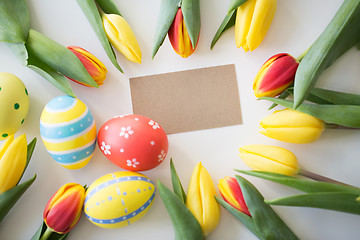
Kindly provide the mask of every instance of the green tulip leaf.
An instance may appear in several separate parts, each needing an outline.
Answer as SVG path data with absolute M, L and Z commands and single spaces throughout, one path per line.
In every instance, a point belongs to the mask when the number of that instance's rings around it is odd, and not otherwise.
M 54 69 L 35 57 L 29 51 L 28 67 L 36 72 L 64 93 L 73 97 L 75 97 L 75 94 L 74 94 L 70 85 L 68 79 L 61 74 L 55 69 Z
M 163 43 L 168 32 L 174 19 L 178 9 L 180 6 L 181 0 L 162 0 L 160 6 L 160 12 L 155 33 L 155 37 L 152 52 L 152 59 L 154 58 L 160 47 Z
M 28 57 L 28 53 L 24 43 L 7 43 L 8 46 L 17 57 L 22 63 L 25 67 L 28 63 L 27 61 Z
M 340 105 L 360 105 L 360 95 L 358 94 L 353 94 L 335 91 L 325 89 L 317 88 L 313 88 L 310 94 L 325 100 L 333 104 Z
M 90 76 L 88 72 L 77 56 L 68 49 L 60 44 L 54 41 L 42 34 L 32 29 L 31 28 L 28 39 L 26 43 L 26 48 L 37 58 L 62 74 L 68 77 L 76 80 L 80 82 L 94 87 L 98 87 L 98 86 L 94 79 Z
M 5 0 L 0 2 L 0 41 L 8 42 L 23 43 L 26 41 L 30 27 L 29 20 L 29 13 L 27 5 L 26 0 Z
M 44 221 L 43 221 L 41 225 L 37 231 L 33 236 L 31 239 L 32 240 L 40 240 L 43 235 L 47 229 L 47 226 Z M 64 240 L 68 237 L 69 233 L 61 234 L 54 232 L 53 231 L 47 239 L 48 240 Z
M 215 34 L 211 43 L 211 45 L 210 49 L 212 49 L 222 34 L 228 29 L 235 25 L 236 15 L 236 10 L 234 10 L 232 11 L 226 15 L 220 26 Z
M 107 14 L 116 14 L 122 16 L 119 10 L 112 0 L 96 0 L 97 5 L 101 8 L 101 10 L 105 12 Z
M 239 7 L 246 2 L 248 1 L 246 0 L 232 0 L 230 3 L 229 10 L 228 8 L 228 13 L 229 13 L 235 10 Z
M 223 207 L 237 219 L 242 223 L 255 235 L 260 239 L 264 239 L 262 234 L 259 232 L 258 231 L 255 226 L 252 217 L 251 217 L 244 213 L 240 211 L 233 207 L 225 201 L 215 196 L 216 199 L 222 207 Z
M 18 183 L 17 183 L 18 185 L 20 181 L 28 166 L 30 162 L 33 152 L 34 151 L 37 140 L 36 136 L 27 146 L 27 154 L 26 165 L 20 178 Z
M 329 193 L 325 192 L 319 193 L 314 193 L 299 195 L 295 195 L 272 200 L 266 202 L 273 205 L 295 206 L 304 207 L 309 207 L 325 209 L 338 211 L 350 213 L 355 214 L 360 214 L 360 206 L 356 200 L 358 196 L 357 194 L 340 192 L 333 192 Z
M 203 235 L 201 227 L 199 223 L 190 211 L 179 198 L 179 197 L 159 181 L 158 180 L 157 184 L 160 196 L 168 212 L 174 227 L 175 231 L 175 240 L 203 240 Z
M 182 0 L 182 2 L 181 7 L 184 19 L 185 25 L 187 29 L 193 48 L 194 47 L 198 44 L 197 43 L 199 37 L 201 25 L 200 6 L 199 0 Z
M 174 165 L 173 162 L 172 157 L 170 160 L 170 168 L 172 181 L 173 189 L 174 192 L 185 205 L 186 202 L 186 195 L 180 180 L 177 173 Z
M 312 104 L 308 104 L 304 103 L 299 106 L 295 109 L 298 111 L 311 115 L 324 121 L 327 123 L 330 123 L 353 128 L 360 128 L 360 106 L 352 105 L 336 105 Z M 262 97 L 259 99 L 268 100 L 272 102 L 283 106 L 289 108 L 293 108 L 293 101 L 285 100 L 276 98 L 266 97 Z
M 261 194 L 250 182 L 243 178 L 237 175 L 236 178 L 239 184 L 245 200 L 247 206 L 252 217 L 256 228 L 258 232 L 262 233 L 264 239 L 287 239 L 289 240 L 294 239 L 298 239 L 297 237 L 288 227 L 283 221 L 268 204 L 264 202 L 264 198 Z
M 123 73 L 123 71 L 119 65 L 117 61 L 115 53 L 108 39 L 105 31 L 103 26 L 102 19 L 95 3 L 95 0 L 77 0 L 77 4 L 78 3 L 89 22 L 101 43 L 107 55 L 113 64 L 119 71 Z
M 282 184 L 292 188 L 298 189 L 298 190 L 309 193 L 324 192 L 345 192 L 355 194 L 360 194 L 360 189 L 358 188 L 347 185 L 342 185 L 334 183 L 324 182 L 298 178 L 281 174 L 269 172 L 261 171 L 254 171 L 236 170 L 237 171 L 249 175 L 257 177 Z
M 360 50 L 360 43 L 359 41 L 356 45 L 357 49 Z
M 6 215 L 20 198 L 35 180 L 36 179 L 36 175 L 34 175 L 34 177 L 12 188 L 7 191 L 0 194 L 0 223 Z
M 288 91 L 289 87 L 287 90 L 282 92 L 277 98 L 282 99 L 286 99 L 290 94 L 289 89 Z M 278 104 L 274 103 L 267 109 L 270 110 L 276 107 Z
M 329 24 L 316 41 L 312 45 L 300 63 L 295 76 L 294 104 L 294 108 L 297 108 L 305 100 L 321 73 L 349 49 L 360 41 L 360 0 L 345 0 Z

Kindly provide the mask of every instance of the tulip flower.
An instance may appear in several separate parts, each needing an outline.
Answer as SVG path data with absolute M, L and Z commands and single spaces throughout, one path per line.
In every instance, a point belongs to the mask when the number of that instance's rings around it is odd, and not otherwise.
M 251 51 L 255 49 L 259 46 L 266 34 L 270 26 L 276 10 L 277 4 L 277 0 L 249 0 L 237 8 L 235 24 L 235 38 L 236 44 L 238 48 L 242 47 L 246 52 L 250 50 Z
M 10 135 L 0 148 L 0 194 L 5 192 L 10 189 L 16 186 L 20 179 L 26 166 L 27 158 L 27 143 L 25 135 L 22 135 L 14 139 L 14 135 Z
M 130 26 L 122 16 L 115 14 L 104 14 L 102 18 L 103 22 L 104 29 L 109 40 L 112 45 L 124 55 L 127 59 L 136 63 L 141 63 L 141 51 L 139 45 L 133 32 Z
M 296 156 L 291 152 L 283 148 L 275 146 L 265 145 L 260 145 L 255 144 L 243 146 L 239 149 L 241 158 L 251 169 L 259 171 L 264 171 L 278 173 L 290 176 L 295 175 L 299 172 L 300 169 L 298 163 Z
M 299 64 L 295 58 L 288 54 L 284 53 L 280 53 L 269 58 L 263 65 L 257 74 L 254 81 L 253 86 L 254 93 L 256 97 L 263 97 L 265 96 L 270 97 L 274 97 L 281 93 L 293 83 L 295 76 L 296 71 Z
M 283 110 L 275 111 L 270 115 L 264 118 L 260 121 L 260 125 L 263 129 L 260 129 L 260 133 L 271 138 L 286 142 L 295 143 L 310 143 L 316 141 L 321 135 L 324 129 L 325 125 L 323 121 L 308 114 L 297 111 L 290 109 L 285 109 Z
M 201 163 L 198 163 L 194 170 L 189 184 L 187 196 L 186 201 L 186 205 L 193 214 L 200 224 L 202 229 L 205 236 L 215 229 L 218 224 L 220 216 L 220 209 L 218 204 L 215 198 L 216 192 L 214 185 L 210 176 L 206 169 L 202 165 Z
M 54 232 L 61 234 L 64 234 L 68 232 L 76 225 L 80 218 L 82 213 L 82 209 L 85 197 L 85 191 L 84 187 L 76 183 L 69 183 L 62 186 L 51 198 L 48 202 L 44 210 L 43 217 L 44 221 L 48 228 L 46 233 L 44 235 Z
M 80 47 L 74 46 L 72 46 L 66 47 L 71 51 L 77 56 L 84 66 L 90 75 L 96 82 L 99 86 L 102 85 L 106 77 L 107 69 L 103 63 L 91 53 Z M 93 87 L 87 84 L 83 83 L 82 83 L 73 79 L 69 78 L 69 79 L 83 85 L 90 87 Z
M 250 216 L 252 216 L 251 215 L 246 204 L 240 187 L 235 177 L 225 177 L 224 179 L 220 179 L 219 182 L 218 186 L 220 193 L 225 201 L 231 205 L 231 206 L 240 211 Z
M 168 32 L 168 36 L 172 46 L 175 52 L 179 54 L 181 57 L 186 58 L 193 54 L 197 45 L 197 42 L 194 48 L 192 44 L 191 40 L 186 27 L 183 15 L 181 8 L 179 8 L 177 12 L 174 20 L 172 23 Z

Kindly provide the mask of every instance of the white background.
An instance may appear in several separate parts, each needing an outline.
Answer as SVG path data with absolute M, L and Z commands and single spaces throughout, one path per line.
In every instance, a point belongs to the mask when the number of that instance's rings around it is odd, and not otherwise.
M 169 135 L 169 151 L 166 160 L 157 168 L 143 173 L 154 181 L 158 179 L 168 184 L 170 179 L 169 166 L 169 158 L 173 158 L 183 184 L 186 189 L 194 166 L 201 161 L 212 177 L 215 184 L 223 177 L 235 175 L 234 169 L 249 169 L 238 156 L 238 148 L 247 144 L 269 144 L 283 147 L 293 152 L 298 158 L 301 166 L 309 170 L 360 187 L 359 169 L 360 139 L 358 130 L 326 130 L 317 142 L 300 145 L 280 142 L 266 137 L 258 133 L 259 120 L 271 113 L 267 109 L 271 103 L 263 101 L 257 101 L 253 94 L 252 87 L 253 80 L 259 68 L 270 56 L 282 52 L 288 52 L 297 58 L 317 38 L 329 22 L 343 1 L 339 0 L 279 0 L 276 14 L 269 31 L 259 48 L 252 52 L 244 53 L 243 49 L 236 48 L 233 28 L 226 32 L 210 52 L 210 44 L 214 34 L 225 16 L 230 1 L 201 0 L 201 15 L 202 25 L 198 47 L 193 55 L 187 59 L 183 59 L 174 52 L 167 38 L 154 59 L 150 57 L 159 10 L 160 0 L 114 1 L 134 31 L 142 51 L 142 65 L 134 64 L 118 54 L 118 61 L 125 71 L 123 75 L 112 65 L 90 25 L 75 0 L 50 1 L 46 0 L 27 0 L 30 11 L 31 27 L 66 46 L 73 45 L 81 46 L 96 55 L 107 67 L 109 72 L 103 86 L 98 89 L 84 87 L 71 82 L 75 94 L 92 110 L 98 129 L 107 120 L 117 115 L 132 113 L 131 100 L 128 78 L 138 76 L 235 63 L 244 125 Z M 101 176 L 108 173 L 122 170 L 105 158 L 98 147 L 93 158 L 87 166 L 79 170 L 68 170 L 57 164 L 48 154 L 41 140 L 39 130 L 39 119 L 45 104 L 53 98 L 64 94 L 39 75 L 22 65 L 4 43 L 0 43 L 0 72 L 9 72 L 18 76 L 27 86 L 30 97 L 30 110 L 24 124 L 18 134 L 26 133 L 29 142 L 35 136 L 39 140 L 30 164 L 23 178 L 24 181 L 37 173 L 37 179 L 0 225 L 0 240 L 23 240 L 30 239 L 41 224 L 43 210 L 47 202 L 54 192 L 62 185 L 69 182 L 76 182 L 88 185 Z M 288 207 L 273 207 L 300 239 L 356 239 L 360 235 L 359 216 L 350 214 L 319 209 Z M 157 196 L 151 209 L 141 220 L 129 226 L 118 229 L 103 229 L 91 224 L 84 215 L 69 236 L 69 239 L 143 239 L 162 240 L 174 239 L 173 226 L 159 196 Z M 338 60 L 334 65 L 321 75 L 317 86 L 342 91 L 360 93 L 359 77 L 360 73 L 359 63 L 360 52 L 353 48 Z M 217 229 L 207 237 L 208 240 L 257 239 L 250 231 L 223 209 L 221 209 L 221 219 Z M 259 189 L 266 199 L 271 199 L 301 192 L 265 180 L 244 176 Z

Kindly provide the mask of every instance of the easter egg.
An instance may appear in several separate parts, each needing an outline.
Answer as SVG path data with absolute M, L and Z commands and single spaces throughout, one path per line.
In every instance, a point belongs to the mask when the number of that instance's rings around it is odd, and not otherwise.
M 122 168 L 133 171 L 142 171 L 151 169 L 163 162 L 167 154 L 168 148 L 168 139 L 166 133 L 158 123 L 151 119 L 140 115 L 126 115 L 111 119 L 103 124 L 98 133 L 98 145 L 105 156 L 111 161 Z
M 51 100 L 45 107 L 41 115 L 40 122 L 40 131 L 41 137 L 46 148 L 49 153 L 54 160 L 64 167 L 71 169 L 77 169 L 85 166 L 89 161 L 93 155 L 96 145 L 96 127 L 95 122 L 91 113 L 87 106 L 83 102 L 76 98 L 67 95 L 63 96 L 59 96 Z
M 149 178 L 142 174 L 136 172 L 125 171 L 119 172 L 111 173 L 101 177 L 91 184 L 87 190 L 86 193 L 84 205 L 84 211 L 87 218 L 96 225 L 105 228 L 118 228 L 126 226 L 138 220 L 145 215 L 150 208 L 155 197 L 156 191 L 155 185 Z
M 17 132 L 23 123 L 28 112 L 29 106 L 29 101 L 28 92 L 23 82 L 17 77 L 11 73 L 1 72 L 0 75 L 0 141 Z

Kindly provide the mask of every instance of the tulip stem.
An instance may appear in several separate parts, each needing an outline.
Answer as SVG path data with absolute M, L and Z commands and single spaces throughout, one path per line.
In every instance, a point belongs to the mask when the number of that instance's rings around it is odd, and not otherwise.
M 300 63 L 303 58 L 304 58 L 307 53 L 309 49 L 309 48 L 301 54 L 297 59 L 296 57 L 296 61 Z
M 50 237 L 53 232 L 52 229 L 51 230 L 48 226 L 46 230 L 44 233 L 41 237 L 40 240 L 46 240 Z
M 329 178 L 323 176 L 306 170 L 302 169 L 301 168 L 298 174 L 314 180 L 319 181 L 333 183 L 341 185 L 349 186 L 354 187 L 352 186 L 339 181 Z

